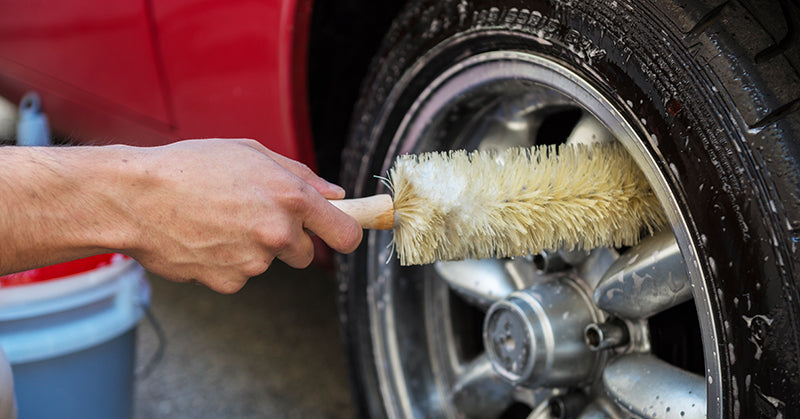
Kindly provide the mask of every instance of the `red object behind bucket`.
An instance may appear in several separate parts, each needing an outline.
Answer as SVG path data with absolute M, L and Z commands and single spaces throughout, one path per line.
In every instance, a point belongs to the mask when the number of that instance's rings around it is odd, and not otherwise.
M 120 260 L 128 259 L 128 257 L 120 254 L 111 253 L 109 254 L 103 254 L 81 259 L 48 266 L 12 274 L 0 277 L 0 287 L 16 286 L 52 280 L 61 278 L 97 269 L 101 267 L 109 265 Z

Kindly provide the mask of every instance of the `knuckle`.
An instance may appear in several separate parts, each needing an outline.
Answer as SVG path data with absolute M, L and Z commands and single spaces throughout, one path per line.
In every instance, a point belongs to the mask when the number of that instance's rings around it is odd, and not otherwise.
M 208 278 L 204 280 L 200 280 L 199 282 L 204 284 L 209 288 L 217 293 L 229 295 L 238 292 L 244 286 L 248 279 L 247 277 L 236 276 L 236 277 L 229 275 L 221 275 L 214 278 Z
M 297 213 L 306 210 L 309 204 L 310 185 L 303 182 L 299 182 L 296 186 L 290 189 L 283 197 L 285 208 L 293 213 Z
M 238 138 L 240 139 L 235 139 L 234 141 L 247 146 L 254 148 L 257 148 L 262 145 L 257 141 L 253 139 L 245 138 Z
M 246 279 L 240 281 L 232 280 L 224 281 L 223 283 L 219 284 L 215 291 L 219 292 L 219 293 L 228 295 L 233 294 L 239 291 L 243 287 L 247 280 Z
M 267 238 L 265 241 L 268 247 L 279 251 L 289 247 L 293 244 L 295 235 L 290 228 L 277 226 L 272 228 L 270 232 L 267 234 Z
M 245 264 L 242 269 L 242 274 L 248 277 L 254 277 L 260 275 L 268 269 L 270 265 L 270 261 L 264 260 L 255 259 Z
M 259 244 L 267 250 L 268 254 L 274 255 L 276 251 L 285 248 L 291 244 L 295 235 L 295 228 L 293 228 L 291 222 L 280 216 L 278 219 L 261 223 L 252 228 L 253 239 Z
M 315 176 L 314 172 L 305 164 L 301 162 L 296 162 L 298 174 L 305 178 L 306 177 Z

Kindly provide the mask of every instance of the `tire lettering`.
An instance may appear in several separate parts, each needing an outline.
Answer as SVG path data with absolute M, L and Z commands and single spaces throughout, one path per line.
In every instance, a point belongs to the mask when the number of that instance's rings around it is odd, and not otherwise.
M 499 8 L 495 7 L 491 7 L 489 11 L 488 21 L 487 23 L 491 25 L 496 24 L 498 21 L 498 17 L 499 19 L 500 12 Z
M 519 10 L 516 8 L 510 8 L 504 19 L 505 23 L 510 26 L 513 26 L 517 18 Z
M 583 59 L 594 60 L 603 59 L 606 55 L 606 51 L 593 43 L 590 39 L 574 29 L 563 30 L 563 24 L 557 19 L 545 16 L 541 12 L 534 10 L 514 8 L 503 10 L 496 7 L 473 12 L 473 20 L 477 28 L 485 27 L 502 26 L 510 29 L 519 30 L 533 35 L 547 41 L 553 41 L 561 43 L 573 52 Z
M 573 45 L 578 44 L 579 40 L 580 42 L 581 35 L 579 32 L 574 29 L 569 29 L 566 34 L 564 38 L 564 42 L 568 44 Z
M 528 21 L 526 26 L 529 28 L 536 28 L 542 20 L 543 17 L 541 13 L 537 11 L 533 11 Z

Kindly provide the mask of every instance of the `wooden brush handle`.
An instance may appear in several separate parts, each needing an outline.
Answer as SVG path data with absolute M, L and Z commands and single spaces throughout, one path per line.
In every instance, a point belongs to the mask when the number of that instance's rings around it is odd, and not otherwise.
M 363 228 L 367 229 L 388 230 L 392 230 L 394 223 L 394 212 L 393 203 L 391 195 L 385 194 L 380 194 L 361 198 L 337 200 L 329 200 L 332 204 L 358 221 Z

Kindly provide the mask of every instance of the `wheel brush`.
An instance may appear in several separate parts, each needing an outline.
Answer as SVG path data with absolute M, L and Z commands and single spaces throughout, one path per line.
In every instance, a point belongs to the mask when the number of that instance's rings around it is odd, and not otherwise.
M 543 250 L 630 246 L 637 243 L 643 234 L 651 234 L 666 225 L 666 218 L 643 174 L 623 147 L 616 143 L 589 145 L 536 146 L 531 148 L 513 148 L 501 152 L 479 151 L 467 152 L 462 150 L 399 156 L 390 171 L 386 180 L 394 195 L 376 195 L 364 198 L 330 201 L 335 205 L 358 220 L 365 229 L 394 230 L 393 243 L 402 265 L 426 264 L 439 260 L 450 260 L 510 257 L 537 253 Z

